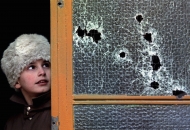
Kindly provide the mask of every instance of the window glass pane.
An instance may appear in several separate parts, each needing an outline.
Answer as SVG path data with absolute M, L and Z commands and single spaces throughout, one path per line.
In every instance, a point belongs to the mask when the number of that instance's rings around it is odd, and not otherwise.
M 189 0 L 73 0 L 73 37 L 74 89 L 74 94 L 116 94 L 139 95 L 172 95 L 174 91 L 179 90 L 189 94 L 190 91 L 190 59 L 189 61 L 190 53 L 190 42 L 189 38 L 190 20 L 190 4 Z
M 169 129 L 176 130 L 186 130 L 190 128 L 190 115 L 189 110 L 190 112 L 190 106 L 186 105 L 75 105 L 74 108 L 75 123 L 74 124 L 75 130 L 127 130 L 131 129 L 140 130 L 154 130 L 171 130 Z

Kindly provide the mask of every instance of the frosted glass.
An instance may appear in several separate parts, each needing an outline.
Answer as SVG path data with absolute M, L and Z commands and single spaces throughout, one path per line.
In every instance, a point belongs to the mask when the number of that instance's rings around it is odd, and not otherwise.
M 190 106 L 186 105 L 132 105 L 75 105 L 74 108 L 74 114 L 75 120 L 74 118 L 75 123 L 74 124 L 75 130 L 189 130 L 190 126 Z

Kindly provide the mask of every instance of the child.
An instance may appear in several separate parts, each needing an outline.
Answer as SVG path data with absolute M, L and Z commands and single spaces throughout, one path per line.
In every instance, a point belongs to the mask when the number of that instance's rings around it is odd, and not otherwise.
M 2 69 L 6 76 L 11 87 L 16 90 L 15 94 L 10 98 L 10 100 L 22 106 L 20 111 L 11 117 L 6 123 L 5 130 L 51 130 L 51 113 L 50 104 L 51 106 L 50 97 L 51 97 L 50 92 L 51 83 L 50 70 L 50 44 L 44 36 L 36 34 L 23 34 L 17 38 L 14 42 L 12 42 L 9 46 L 4 52 L 3 56 L 1 60 L 1 65 Z

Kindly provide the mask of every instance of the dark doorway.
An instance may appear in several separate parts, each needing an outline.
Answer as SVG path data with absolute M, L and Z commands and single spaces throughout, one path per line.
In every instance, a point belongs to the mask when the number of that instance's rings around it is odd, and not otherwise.
M 1 0 L 0 3 L 0 54 L 0 58 L 2 58 L 3 51 L 7 48 L 8 45 L 16 39 L 19 35 L 24 34 L 35 33 L 43 35 L 49 40 L 50 40 L 50 0 L 11 0 L 13 1 L 7 0 Z M 16 107 L 9 101 L 10 96 L 13 94 L 14 90 L 10 88 L 6 78 L 4 74 L 0 68 L 0 85 L 1 83 L 0 92 L 0 129 L 2 130 L 7 119 L 15 110 Z

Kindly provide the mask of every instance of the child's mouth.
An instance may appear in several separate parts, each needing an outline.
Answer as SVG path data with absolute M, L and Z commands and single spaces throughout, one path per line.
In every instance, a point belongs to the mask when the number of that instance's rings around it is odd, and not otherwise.
M 37 84 L 45 84 L 49 82 L 46 80 L 41 80 L 36 83 Z

